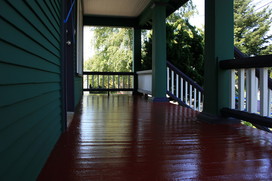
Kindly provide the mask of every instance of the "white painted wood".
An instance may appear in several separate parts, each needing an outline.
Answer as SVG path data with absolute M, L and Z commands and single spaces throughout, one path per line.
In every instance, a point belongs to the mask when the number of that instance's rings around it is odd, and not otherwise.
M 194 100 L 194 110 L 196 110 L 196 103 L 197 99 L 196 94 L 197 91 L 195 87 L 194 90 L 194 98 L 193 96 Z
M 131 87 L 134 88 L 134 76 L 130 77 L 131 81 Z
M 123 74 L 122 79 L 122 83 L 123 81 L 122 88 L 125 88 L 125 76 Z
M 268 93 L 268 68 L 261 68 L 260 71 L 260 114 L 263 116 L 268 116 L 268 100 L 269 102 Z
M 107 83 L 108 87 L 106 88 L 110 88 L 110 76 L 108 74 L 108 85 Z
M 138 76 L 138 92 L 140 92 L 146 94 L 152 94 L 152 70 L 147 70 L 145 71 L 140 71 L 136 72 Z
M 167 91 L 169 91 L 169 68 L 167 66 Z
M 231 70 L 230 86 L 231 91 L 230 92 L 231 96 L 230 94 L 230 107 L 231 109 L 235 109 L 235 70 L 233 70 L 235 69 Z
M 102 88 L 105 88 L 104 81 L 104 76 L 105 78 L 104 74 L 102 77 Z
M 85 88 L 90 88 L 89 85 L 89 75 L 87 75 L 87 79 L 86 82 L 87 80 L 86 84 L 88 85 L 85 85 Z
M 201 111 L 201 93 L 202 92 L 198 91 L 198 111 Z
M 184 96 L 183 87 L 184 83 L 182 82 L 184 82 L 182 77 L 181 79 L 180 77 L 180 98 L 182 102 L 183 100 L 183 94 Z
M 176 74 L 176 86 L 175 84 L 176 92 L 176 97 L 179 97 L 179 76 L 180 75 Z
M 240 69 L 238 72 L 238 109 L 242 111 L 244 110 L 244 93 L 245 89 L 244 91 L 245 85 L 244 87 L 245 81 L 245 69 Z
M 189 88 L 189 106 L 192 107 L 192 85 L 190 83 Z
M 185 81 L 185 93 L 184 97 L 185 95 L 185 100 L 184 100 L 187 105 L 188 103 L 188 83 L 189 82 Z
M 106 16 L 130 17 L 138 17 L 145 9 L 150 3 L 151 0 L 100 0 L 83 0 L 83 9 L 84 15 Z
M 245 91 L 246 95 L 246 100 L 245 98 L 246 102 L 246 111 L 248 111 L 249 105 L 249 92 L 248 92 L 250 88 L 249 86 L 249 82 L 250 82 L 248 70 L 244 71 L 246 72 L 246 78 L 245 76 L 246 86 L 246 93 Z
M 272 104 L 271 106 L 272 98 L 272 90 L 268 89 L 268 109 L 267 113 L 268 111 L 268 116 L 271 117 L 271 108 Z
M 257 111 L 257 99 L 256 88 L 256 84 L 255 69 L 253 68 L 247 70 L 247 79 L 249 79 L 248 81 L 248 85 L 247 96 L 248 106 L 247 111 L 251 113 L 256 113 Z
M 115 76 L 114 75 L 112 76 L 113 80 L 113 88 L 115 88 Z
M 92 87 L 94 87 L 94 75 L 92 75 Z
M 171 70 L 171 91 L 173 95 L 174 93 L 174 71 Z
M 120 76 L 118 74 L 118 83 L 117 84 L 119 90 L 120 87 Z

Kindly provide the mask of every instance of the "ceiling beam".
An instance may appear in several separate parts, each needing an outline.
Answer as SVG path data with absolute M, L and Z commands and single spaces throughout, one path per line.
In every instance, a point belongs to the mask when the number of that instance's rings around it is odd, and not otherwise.
M 94 26 L 102 26 L 119 27 L 136 27 L 138 24 L 137 18 L 121 17 L 115 17 L 101 16 L 97 16 L 85 15 L 83 18 L 83 25 Z

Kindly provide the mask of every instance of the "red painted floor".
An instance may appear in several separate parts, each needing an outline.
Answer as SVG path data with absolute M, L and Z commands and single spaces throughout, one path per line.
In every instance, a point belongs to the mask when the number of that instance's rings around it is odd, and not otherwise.
M 152 103 L 140 97 L 124 95 L 99 96 L 84 95 L 81 109 L 76 112 L 76 116 L 67 132 L 62 135 L 40 175 L 37 180 L 54 180 L 58 181 L 77 180 L 94 180 L 122 180 L 126 181 L 141 180 L 145 181 L 168 180 L 202 180 L 206 181 L 229 180 L 272 180 L 272 138 L 271 134 L 248 127 L 239 125 L 213 125 L 202 122 L 196 120 L 196 112 L 179 106 L 167 103 Z

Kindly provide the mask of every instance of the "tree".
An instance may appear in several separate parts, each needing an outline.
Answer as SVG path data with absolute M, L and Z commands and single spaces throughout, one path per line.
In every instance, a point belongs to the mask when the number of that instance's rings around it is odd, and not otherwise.
M 251 4 L 252 0 L 234 0 L 234 28 L 235 46 L 241 50 L 244 53 L 250 56 L 255 55 L 263 55 L 272 53 L 272 43 L 271 45 L 272 35 L 268 34 L 271 24 L 271 10 L 267 7 L 260 11 L 255 10 L 256 6 Z
M 204 66 L 203 65 L 203 57 L 204 49 L 203 32 L 198 29 L 194 26 L 190 25 L 188 19 L 194 14 L 195 8 L 191 1 L 189 1 L 185 8 L 182 8 L 171 15 L 167 20 L 166 28 L 167 40 L 167 60 L 171 62 L 183 72 L 193 79 L 199 84 L 202 85 L 203 81 Z M 144 43 L 142 59 L 142 69 L 152 69 L 152 33 L 150 33 L 148 37 L 145 39 Z
M 94 71 L 117 72 L 126 72 L 131 71 L 132 59 L 132 30 L 130 29 L 119 28 L 101 27 L 93 28 L 95 40 L 95 53 L 94 57 L 86 61 L 85 61 L 84 65 L 86 70 Z

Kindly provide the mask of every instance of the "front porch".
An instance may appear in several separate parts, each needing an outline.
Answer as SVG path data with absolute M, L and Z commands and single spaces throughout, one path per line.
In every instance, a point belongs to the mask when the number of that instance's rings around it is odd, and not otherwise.
M 199 113 L 190 109 L 168 103 L 151 102 L 140 96 L 124 95 L 93 95 L 85 94 L 81 104 L 77 109 L 72 123 L 66 132 L 61 136 L 45 166 L 39 176 L 37 180 L 184 180 L 188 179 L 199 180 L 272 180 L 271 134 L 242 125 L 234 125 L 210 124 L 197 120 L 196 115 Z

